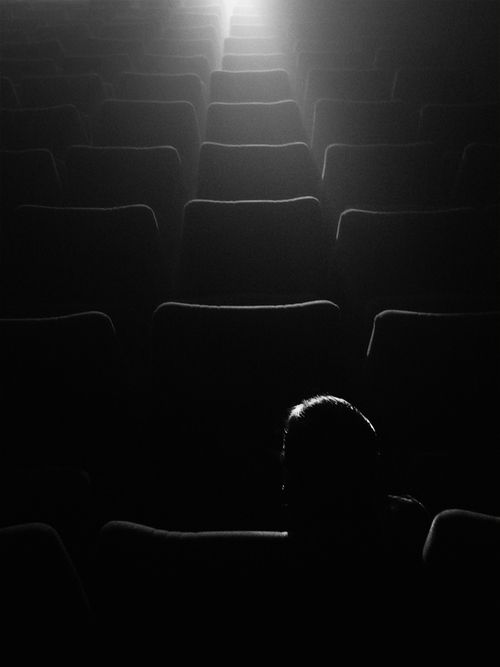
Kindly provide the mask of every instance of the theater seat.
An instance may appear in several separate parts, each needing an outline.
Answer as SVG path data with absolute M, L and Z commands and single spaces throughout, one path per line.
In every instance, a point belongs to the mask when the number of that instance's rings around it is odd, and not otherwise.
M 290 72 L 291 68 L 291 58 L 288 54 L 280 53 L 263 54 L 257 53 L 255 54 L 225 54 L 222 59 L 222 69 L 231 71 L 272 70 L 280 69 Z
M 141 74 L 128 71 L 122 74 L 116 85 L 117 98 L 127 100 L 185 101 L 192 103 L 195 109 L 200 127 L 204 128 L 205 123 L 207 94 L 205 86 L 197 74 Z
M 37 26 L 32 35 L 36 41 L 41 41 L 54 40 L 58 41 L 66 48 L 77 41 L 88 39 L 91 33 L 89 24 L 83 21 L 65 22 L 46 24 L 42 23 Z
M 199 11 L 179 11 L 171 13 L 168 22 L 169 27 L 174 30 L 178 28 L 182 30 L 206 26 L 212 26 L 220 33 L 221 28 L 220 23 L 220 14 L 219 10 L 214 13 L 201 13 Z
M 276 52 L 276 39 L 268 37 L 255 38 L 247 37 L 228 37 L 224 39 L 223 54 L 252 54 L 256 53 L 267 54 Z
M 37 76 L 49 76 L 58 74 L 58 68 L 56 62 L 52 59 L 14 59 L 2 58 L 0 61 L 0 74 L 9 78 L 15 83 L 19 83 L 23 78 Z
M 219 31 L 214 25 L 204 25 L 195 27 L 179 28 L 167 27 L 162 31 L 161 38 L 167 40 L 180 40 L 184 41 L 189 40 L 197 40 L 210 41 L 214 46 L 215 50 L 220 49 L 220 38 Z
M 55 157 L 63 159 L 67 150 L 71 145 L 80 144 L 87 144 L 88 140 L 82 118 L 76 107 L 72 105 L 63 105 L 52 107 L 27 109 L 1 110 L 0 115 L 0 144 L 2 149 L 13 150 L 22 150 L 42 148 L 51 151 Z
M 453 204 L 480 207 L 499 203 L 499 191 L 498 186 L 500 174 L 500 157 L 498 144 L 488 143 L 471 143 L 464 148 L 452 194 Z
M 373 212 L 354 210 L 345 211 L 340 219 L 335 249 L 335 265 L 337 274 L 344 290 L 346 305 L 361 314 L 369 321 L 378 311 L 389 308 L 444 310 L 481 310 L 488 301 L 493 304 L 498 297 L 498 229 L 493 211 L 466 209 L 449 209 L 424 212 Z
M 8 527 L 0 530 L 0 564 L 2 591 L 2 615 L 5 619 L 4 626 L 9 638 L 6 645 L 18 645 L 18 656 L 28 659 L 30 648 L 19 644 L 28 635 L 37 645 L 37 654 L 45 659 L 63 659 L 69 647 L 76 643 L 83 644 L 90 630 L 91 612 L 88 599 L 76 570 L 57 532 L 49 525 L 33 523 Z
M 449 200 L 449 194 L 444 183 L 446 175 L 440 150 L 434 144 L 421 142 L 410 144 L 383 144 L 361 145 L 332 144 L 326 149 L 323 172 L 324 202 L 326 213 L 332 227 L 336 228 L 340 214 L 349 208 L 377 211 L 404 210 L 419 210 L 447 205 Z
M 308 139 L 303 124 L 299 108 L 295 101 L 290 100 L 281 102 L 267 103 L 241 103 L 237 104 L 219 103 L 210 103 L 207 114 L 207 120 L 206 141 L 224 144 L 283 144 L 295 142 L 302 142 L 307 143 Z
M 369 51 L 348 51 L 339 47 L 335 50 L 334 43 L 332 49 L 327 50 L 325 46 L 322 50 L 316 51 L 299 50 L 296 55 L 296 66 L 297 86 L 298 94 L 301 100 L 304 93 L 304 88 L 310 71 L 315 70 L 352 69 L 370 69 L 373 58 Z
M 138 72 L 149 73 L 172 74 L 197 74 L 204 83 L 208 85 L 211 68 L 207 58 L 203 56 L 174 56 L 150 54 L 146 54 L 137 60 L 136 68 Z
M 197 169 L 200 140 L 199 128 L 195 108 L 188 102 L 172 102 L 125 100 L 107 100 L 98 109 L 91 119 L 93 146 L 108 146 L 138 147 L 172 146 L 177 149 L 181 160 L 186 186 L 190 189 L 194 182 Z
M 387 101 L 391 100 L 392 76 L 383 70 L 358 70 L 354 69 L 346 70 L 325 70 L 318 69 L 309 71 L 306 83 L 303 104 L 303 110 L 307 124 L 312 124 L 314 105 L 319 99 L 338 99 L 354 101 Z
M 209 306 L 168 303 L 161 305 L 154 314 L 151 363 L 154 409 L 154 437 L 151 442 L 150 460 L 155 462 L 157 493 L 162 500 L 156 504 L 164 508 L 162 525 L 188 527 L 194 530 L 215 528 L 238 529 L 259 525 L 272 530 L 279 524 L 281 509 L 281 472 L 278 454 L 281 448 L 283 421 L 287 408 L 302 397 L 324 390 L 343 391 L 342 358 L 339 309 L 331 302 L 320 301 L 294 305 L 251 307 Z
M 461 151 L 470 143 L 498 143 L 500 138 L 500 104 L 469 104 L 465 105 L 455 104 L 446 105 L 430 104 L 423 107 L 420 112 L 419 141 L 431 141 L 449 150 L 456 150 Z
M 5 76 L 0 76 L 0 108 L 13 109 L 17 109 L 20 105 L 18 96 L 15 88 L 12 82 L 9 78 Z
M 179 155 L 173 147 L 127 148 L 114 147 L 106 148 L 75 146 L 69 150 L 66 162 L 67 174 L 66 205 L 84 207 L 109 207 L 136 204 L 144 204 L 152 208 L 155 214 L 162 244 L 162 252 L 165 263 L 165 270 L 170 270 L 178 246 L 182 221 L 183 208 L 186 198 Z M 167 274 L 165 277 L 169 282 L 171 277 Z
M 98 74 L 83 74 L 76 76 L 69 75 L 46 77 L 24 78 L 19 85 L 19 93 L 22 107 L 52 107 L 67 104 L 73 104 L 81 113 L 91 114 L 95 109 L 107 96 L 106 90 L 103 82 Z
M 273 26 L 272 27 L 264 23 L 260 24 L 254 24 L 244 25 L 232 24 L 230 27 L 230 38 L 242 38 L 257 39 L 276 38 L 275 30 Z
M 419 452 L 445 453 L 453 457 L 464 455 L 465 470 L 468 462 L 471 473 L 466 485 L 457 484 L 450 473 L 449 485 L 433 488 L 430 484 L 426 490 L 424 477 L 417 481 L 425 496 L 434 493 L 433 504 L 438 497 L 441 508 L 446 507 L 443 502 L 457 503 L 458 497 L 445 496 L 452 488 L 470 501 L 479 492 L 483 498 L 498 502 L 498 494 L 495 488 L 488 486 L 481 491 L 481 466 L 490 466 L 498 452 L 491 439 L 498 386 L 500 359 L 499 329 L 500 317 L 498 312 L 474 313 L 437 313 L 387 310 L 380 313 L 375 317 L 367 355 L 367 374 L 369 383 L 371 404 L 382 436 L 386 439 L 387 446 L 397 450 L 413 450 Z
M 395 73 L 398 69 L 405 68 L 417 69 L 422 68 L 430 69 L 437 68 L 442 68 L 444 63 L 448 60 L 450 54 L 446 54 L 446 47 L 443 43 L 443 48 L 420 48 L 412 46 L 387 46 L 377 49 L 373 65 L 377 69 L 389 70 Z
M 152 309 L 162 293 L 159 231 L 153 211 L 145 206 L 132 206 L 112 208 L 58 208 L 34 206 L 21 206 L 10 220 L 5 230 L 8 247 L 4 260 L 4 282 L 6 307 L 16 316 L 31 317 L 64 314 L 86 310 L 98 310 L 109 314 L 117 324 L 120 318 L 139 319 Z
M 225 102 L 229 103 L 248 102 L 274 102 L 293 99 L 293 94 L 288 74 L 283 70 L 241 71 L 227 71 L 222 70 L 212 72 L 210 80 L 209 93 L 209 102 Z
M 249 145 L 235 146 L 206 142 L 201 146 L 197 198 L 228 201 L 251 199 L 288 199 L 306 196 L 317 197 L 319 186 L 318 173 L 307 145 L 303 143 L 296 143 L 272 146 L 266 145 Z
M 121 40 L 93 38 L 79 39 L 68 42 L 65 47 L 68 55 L 81 56 L 106 56 L 116 54 L 123 54 L 129 56 L 133 63 L 144 55 L 145 51 L 143 42 L 136 40 Z
M 132 71 L 132 63 L 130 57 L 126 54 L 108 54 L 110 55 L 84 56 L 65 56 L 61 62 L 62 73 L 66 75 L 76 76 L 84 74 L 96 74 L 100 76 L 105 83 L 114 83 L 121 72 Z
M 1 188 L 0 193 L 1 209 L 4 215 L 12 213 L 16 207 L 22 204 L 34 204 L 50 206 L 59 206 L 62 201 L 62 186 L 59 173 L 53 156 L 46 148 L 20 151 L 0 151 L 0 176 Z
M 449 509 L 438 513 L 434 519 L 423 550 L 423 557 L 429 579 L 430 600 L 437 606 L 433 611 L 434 616 L 440 616 L 446 627 L 458 627 L 483 633 L 493 625 L 498 612 L 498 595 L 500 591 L 500 584 L 496 564 L 500 555 L 500 520 L 499 516 L 459 509 Z
M 290 560 L 286 533 L 255 531 L 174 532 L 123 521 L 112 521 L 100 530 L 98 558 L 102 594 L 99 618 L 104 636 L 112 635 L 127 628 L 135 638 L 158 647 L 159 633 L 166 623 L 179 640 L 187 642 L 194 631 L 209 654 L 218 645 L 219 628 L 224 627 L 224 646 L 236 649 L 244 640 L 264 646 L 264 638 L 277 644 L 275 629 L 285 608 L 283 594 L 288 578 Z
M 356 102 L 341 100 L 321 99 L 315 104 L 314 111 L 312 135 L 312 150 L 318 165 L 323 166 L 326 147 L 331 144 L 398 144 L 416 141 L 417 137 L 418 115 L 412 107 L 403 103 L 390 101 L 380 102 Z
M 174 294 L 176 299 L 202 303 L 283 303 L 297 302 L 325 297 L 328 241 L 323 223 L 319 201 L 311 197 L 298 199 L 277 201 L 221 202 L 198 200 L 190 201 L 185 209 L 179 270 Z
M 47 59 L 59 62 L 64 55 L 64 50 L 60 42 L 56 40 L 48 40 L 46 41 L 31 41 L 26 43 L 18 42 L 11 43 L 4 41 L 0 46 L 0 57 L 4 58 L 26 60 L 34 60 Z
M 97 27 L 96 36 L 103 39 L 132 40 L 137 40 L 146 44 L 159 34 L 161 29 L 157 22 L 144 20 L 140 21 L 116 21 L 103 23 Z
M 81 470 L 96 463 L 102 465 L 106 459 L 110 435 L 117 428 L 113 402 L 118 388 L 118 347 L 114 324 L 103 312 L 79 312 L 65 316 L 48 318 L 0 319 L 0 356 L 3 372 L 0 394 L 4 408 L 3 421 L 6 435 L 2 451 L 2 494 L 7 504 L 3 506 L 0 516 L 26 521 L 54 518 L 65 533 L 81 540 L 85 530 L 90 530 L 92 516 L 90 483 Z M 55 489 L 64 490 L 65 478 L 68 482 L 67 499 L 54 497 L 54 491 L 47 487 L 51 480 Z M 24 499 L 20 490 L 31 481 L 32 489 L 25 489 Z M 67 515 L 72 503 L 75 514 L 73 518 Z M 83 521 L 86 525 L 72 525 L 76 519 Z M 38 507 L 36 500 L 37 492 L 40 497 Z M 70 468 L 65 476 L 64 466 Z M 15 478 L 20 486 L 15 488 Z
M 466 70 L 433 68 L 401 68 L 396 72 L 392 97 L 396 100 L 401 100 L 419 107 L 425 104 L 459 104 L 472 103 L 474 99 L 474 83 L 472 73 Z
M 215 46 L 211 40 L 205 40 L 160 39 L 152 42 L 148 48 L 149 53 L 156 55 L 186 57 L 204 57 L 207 61 L 211 70 L 215 69 L 218 63 L 217 55 Z

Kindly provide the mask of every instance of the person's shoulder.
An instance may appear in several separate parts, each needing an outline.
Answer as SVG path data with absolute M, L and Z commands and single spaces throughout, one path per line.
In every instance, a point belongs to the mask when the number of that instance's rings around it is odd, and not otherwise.
M 419 500 L 409 495 L 389 495 L 387 498 L 387 511 L 389 522 L 393 527 L 397 527 L 398 532 L 402 535 L 410 534 L 420 540 L 425 538 L 430 525 L 431 518 L 426 508 Z

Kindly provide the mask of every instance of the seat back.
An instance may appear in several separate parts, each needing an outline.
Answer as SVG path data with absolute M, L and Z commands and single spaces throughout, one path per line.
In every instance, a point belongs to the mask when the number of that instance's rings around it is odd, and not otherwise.
M 296 56 L 296 69 L 298 94 L 302 98 L 306 82 L 310 71 L 314 70 L 355 69 L 369 69 L 372 64 L 372 55 L 367 51 L 349 51 L 341 48 L 336 50 L 306 51 L 300 50 Z
M 213 14 L 207 14 L 198 12 L 182 12 L 178 11 L 170 15 L 168 23 L 172 29 L 189 29 L 206 26 L 213 26 L 219 33 L 221 28 L 220 23 L 220 16 L 218 12 Z
M 276 52 L 277 45 L 275 39 L 269 37 L 255 38 L 233 37 L 225 37 L 223 49 L 224 54 L 268 54 Z
M 435 516 L 424 547 L 423 555 L 428 581 L 429 599 L 432 604 L 431 610 L 432 618 L 442 618 L 441 627 L 450 628 L 462 628 L 482 634 L 486 628 L 491 628 L 498 611 L 498 597 L 500 590 L 500 584 L 496 564 L 500 555 L 500 518 L 496 515 L 458 509 L 448 509 L 440 512 Z
M 133 62 L 144 55 L 145 51 L 144 44 L 138 40 L 117 40 L 111 39 L 89 38 L 90 39 L 76 40 L 72 41 L 66 46 L 66 50 L 69 55 L 92 56 L 104 56 L 116 54 L 121 54 L 128 55 Z
M 211 455 L 235 456 L 253 452 L 280 451 L 281 447 L 283 419 L 287 408 L 304 397 L 328 390 L 341 391 L 342 381 L 337 362 L 341 356 L 338 324 L 339 308 L 330 302 L 318 301 L 294 305 L 250 307 L 189 305 L 180 303 L 166 303 L 156 310 L 153 321 L 152 356 L 153 385 L 159 406 L 160 424 L 168 413 L 174 438 L 186 438 L 187 448 L 182 451 L 196 464 L 196 453 L 206 451 L 206 442 L 211 442 Z M 260 470 L 261 475 L 275 484 L 277 470 L 269 459 L 266 468 Z M 241 479 L 244 469 L 233 472 Z
M 393 91 L 393 99 L 400 100 L 419 106 L 426 104 L 461 104 L 474 102 L 474 84 L 471 72 L 453 69 L 427 68 L 401 68 L 396 72 Z
M 290 72 L 291 66 L 291 59 L 287 54 L 281 53 L 277 53 L 263 54 L 257 53 L 255 54 L 225 54 L 222 59 L 222 70 L 237 71 L 250 71 L 255 70 L 259 71 L 268 70 L 284 70 Z
M 71 104 L 84 114 L 91 114 L 95 109 L 107 96 L 103 81 L 98 74 L 83 74 L 77 76 L 67 75 L 63 76 L 24 78 L 19 85 L 19 91 L 22 107 L 50 107 Z
M 172 102 L 125 100 L 108 100 L 101 105 L 92 118 L 93 146 L 126 146 L 135 147 L 174 146 L 179 154 L 187 187 L 191 189 L 197 170 L 200 142 L 200 135 L 195 108 L 188 101 Z
M 212 42 L 216 50 L 219 48 L 220 35 L 218 30 L 215 26 L 209 25 L 200 26 L 187 28 L 165 28 L 162 32 L 162 39 L 170 40 L 174 39 L 181 40 L 208 40 Z
M 113 317 L 131 313 L 138 317 L 151 310 L 157 302 L 162 289 L 159 232 L 153 211 L 145 206 L 132 206 L 112 208 L 58 208 L 34 206 L 21 206 L 6 227 L 7 249 L 5 258 L 6 292 L 9 297 L 9 308 L 26 316 L 42 316 L 90 310 L 101 310 Z
M 204 126 L 206 110 L 206 89 L 199 76 L 195 74 L 144 74 L 132 72 L 125 72 L 120 77 L 116 86 L 117 98 L 133 100 L 180 101 L 190 102 L 194 107 L 197 113 L 198 122 Z
M 471 143 L 464 148 L 452 194 L 452 201 L 457 205 L 473 206 L 478 207 L 488 205 L 499 204 L 499 191 L 498 187 L 500 172 L 500 158 L 498 144 Z
M 307 137 L 303 124 L 299 108 L 295 101 L 290 100 L 282 102 L 266 103 L 213 103 L 208 107 L 206 137 L 207 141 L 225 144 L 282 144 L 296 142 L 307 142 Z
M 56 62 L 52 59 L 12 59 L 2 58 L 0 61 L 0 74 L 11 79 L 15 83 L 20 82 L 23 78 L 37 76 L 49 76 L 58 74 L 58 70 Z
M 62 186 L 58 170 L 52 154 L 46 148 L 20 151 L 0 151 L 0 179 L 1 187 L 0 192 L 1 210 L 6 214 L 13 211 L 18 206 L 22 204 L 33 204 L 51 206 L 57 206 L 61 204 L 62 198 Z
M 417 140 L 418 115 L 411 106 L 398 102 L 354 102 L 343 100 L 322 99 L 317 102 L 314 109 L 312 137 L 312 150 L 318 165 L 323 165 L 325 150 L 329 144 L 390 144 L 407 143 Z
M 239 24 L 232 24 L 230 27 L 230 37 L 235 38 L 248 38 L 252 39 L 269 38 L 276 38 L 275 30 L 273 26 L 268 25 L 264 23 L 260 24 L 255 23 L 246 25 Z
M 498 260 L 498 231 L 491 214 L 465 209 L 451 209 L 440 211 L 389 213 L 349 210 L 343 213 L 340 219 L 335 250 L 336 268 L 351 307 L 369 309 L 369 314 L 387 308 L 411 308 L 412 301 L 421 300 L 428 308 L 447 301 L 457 308 L 467 309 L 467 304 L 477 298 L 479 303 L 488 296 L 493 300 L 498 288 L 495 266 Z
M 6 440 L 2 453 L 3 463 L 24 466 L 69 465 L 86 465 L 97 452 L 97 459 L 104 460 L 104 446 L 113 420 L 112 399 L 117 389 L 117 343 L 114 325 L 109 317 L 100 312 L 80 312 L 66 316 L 32 319 L 0 319 L 0 355 L 3 371 L 0 393 L 5 412 L 4 427 L 16 431 L 16 439 Z M 72 530 L 77 533 L 82 527 L 73 526 Z M 11 512 L 18 508 L 10 507 Z
M 193 40 L 171 39 L 154 40 L 149 47 L 149 53 L 157 55 L 191 57 L 197 56 L 206 58 L 212 71 L 218 64 L 217 52 L 215 46 L 211 40 Z
M 208 85 L 211 68 L 207 58 L 203 56 L 170 56 L 147 54 L 137 60 L 136 68 L 138 72 L 149 73 L 172 74 L 197 74 L 204 83 Z
M 3 528 L 0 532 L 0 550 L 2 597 L 2 614 L 5 618 L 5 629 L 11 639 L 20 637 L 26 631 L 39 646 L 39 654 L 48 657 L 49 653 L 42 640 L 57 627 L 70 646 L 74 642 L 83 643 L 91 628 L 91 613 L 88 599 L 77 571 L 58 533 L 49 524 L 31 523 Z M 64 651 L 60 644 L 51 647 L 50 654 L 62 658 Z M 21 655 L 28 657 L 22 649 Z
M 351 145 L 333 144 L 326 149 L 323 173 L 323 182 L 325 202 L 332 224 L 336 227 L 339 215 L 348 208 L 353 208 L 376 211 L 405 210 L 436 208 L 447 203 L 449 194 L 443 183 L 443 166 L 442 157 L 438 147 L 430 143 L 416 143 L 393 145 L 388 144 L 366 145 Z
M 210 80 L 209 93 L 210 102 L 242 103 L 247 102 L 274 102 L 292 99 L 293 97 L 289 76 L 285 70 L 239 71 L 230 71 L 220 70 L 212 72 Z
M 78 109 L 72 105 L 62 105 L 54 107 L 27 109 L 5 110 L 0 111 L 0 126 L 2 130 L 0 134 L 0 142 L 2 149 L 13 150 L 22 150 L 44 148 L 52 152 L 54 156 L 63 158 L 69 146 L 77 144 L 87 144 L 88 140 L 83 122 Z
M 391 99 L 392 83 L 392 76 L 387 72 L 380 70 L 317 70 L 310 70 L 306 81 L 303 108 L 307 123 L 311 122 L 315 103 L 320 99 L 326 98 L 331 99 L 340 99 L 354 101 L 387 101 Z
M 84 74 L 96 74 L 100 76 L 105 83 L 114 83 L 120 74 L 132 70 L 132 64 L 130 56 L 126 54 L 108 54 L 110 55 L 92 56 L 65 56 L 61 62 L 61 67 L 64 74 L 70 76 L 76 76 Z
M 103 627 L 108 631 L 126 627 L 151 641 L 166 622 L 183 641 L 194 631 L 205 644 L 221 624 L 229 633 L 229 645 L 236 646 L 246 639 L 260 642 L 267 634 L 266 630 L 278 622 L 283 603 L 282 593 L 288 570 L 287 533 L 250 531 L 184 532 L 156 530 L 147 526 L 123 522 L 112 522 L 103 527 L 99 536 L 99 572 L 104 594 L 102 612 Z M 128 583 L 123 588 L 123 577 Z
M 8 77 L 0 76 L 0 108 L 13 109 L 17 109 L 20 105 L 18 96 L 15 88 L 12 81 Z
M 197 197 L 201 199 L 227 200 L 264 199 L 288 199 L 305 196 L 317 196 L 319 184 L 318 173 L 307 145 L 303 143 L 296 143 L 272 146 L 266 145 L 251 145 L 235 146 L 204 142 L 201 147 Z
M 9 58 L 25 60 L 50 59 L 58 62 L 64 55 L 64 50 L 60 42 L 53 40 L 37 42 L 30 41 L 26 43 L 18 42 L 8 42 L 4 41 L 0 46 L 0 56 L 3 58 Z
M 285 201 L 221 202 L 197 200 L 189 202 L 185 209 L 179 272 L 175 290 L 176 300 L 188 299 L 197 303 L 210 302 L 241 303 L 290 302 L 324 297 L 328 246 L 318 200 L 310 197 Z
M 401 68 L 412 69 L 427 68 L 425 69 L 441 68 L 447 57 L 446 51 L 438 48 L 434 49 L 396 46 L 391 47 L 385 46 L 376 50 L 373 66 L 377 69 L 385 69 L 395 72 Z
M 472 443 L 476 453 L 472 455 L 471 464 L 482 455 L 494 453 L 489 433 L 492 426 L 499 387 L 500 350 L 499 335 L 500 316 L 498 312 L 449 314 L 395 311 L 384 311 L 375 318 L 367 356 L 367 369 L 371 401 L 381 434 L 392 448 L 438 453 L 443 452 L 455 455 L 459 452 L 471 452 Z
M 62 22 L 51 24 L 39 25 L 32 34 L 36 41 L 57 40 L 66 48 L 76 41 L 84 40 L 90 38 L 91 32 L 89 23 L 82 22 Z
M 115 22 L 104 23 L 99 26 L 96 32 L 96 36 L 103 39 L 132 40 L 137 40 L 146 43 L 150 41 L 160 33 L 160 26 L 158 23 L 146 21 L 135 22 L 131 21 L 113 21 Z

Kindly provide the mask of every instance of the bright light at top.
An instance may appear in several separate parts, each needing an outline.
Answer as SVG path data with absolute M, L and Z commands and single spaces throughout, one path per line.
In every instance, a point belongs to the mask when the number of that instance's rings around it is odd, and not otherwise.
M 257 17 L 262 17 L 262 9 L 261 0 L 220 0 L 223 8 L 227 25 L 229 25 L 230 18 L 235 14 L 250 15 Z
M 239 9 L 241 6 L 241 11 L 247 14 L 260 14 L 260 0 L 221 0 L 228 14 L 231 15 L 237 6 Z

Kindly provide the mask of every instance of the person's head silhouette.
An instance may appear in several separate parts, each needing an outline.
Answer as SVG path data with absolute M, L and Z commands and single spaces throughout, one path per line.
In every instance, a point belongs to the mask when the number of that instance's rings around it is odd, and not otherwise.
M 305 400 L 291 409 L 286 422 L 283 443 L 284 491 L 291 531 L 309 526 L 340 521 L 344 524 L 368 521 L 377 514 L 380 504 L 385 496 L 380 477 L 379 466 L 379 453 L 375 431 L 371 423 L 359 410 L 343 399 L 328 395 L 322 395 Z

